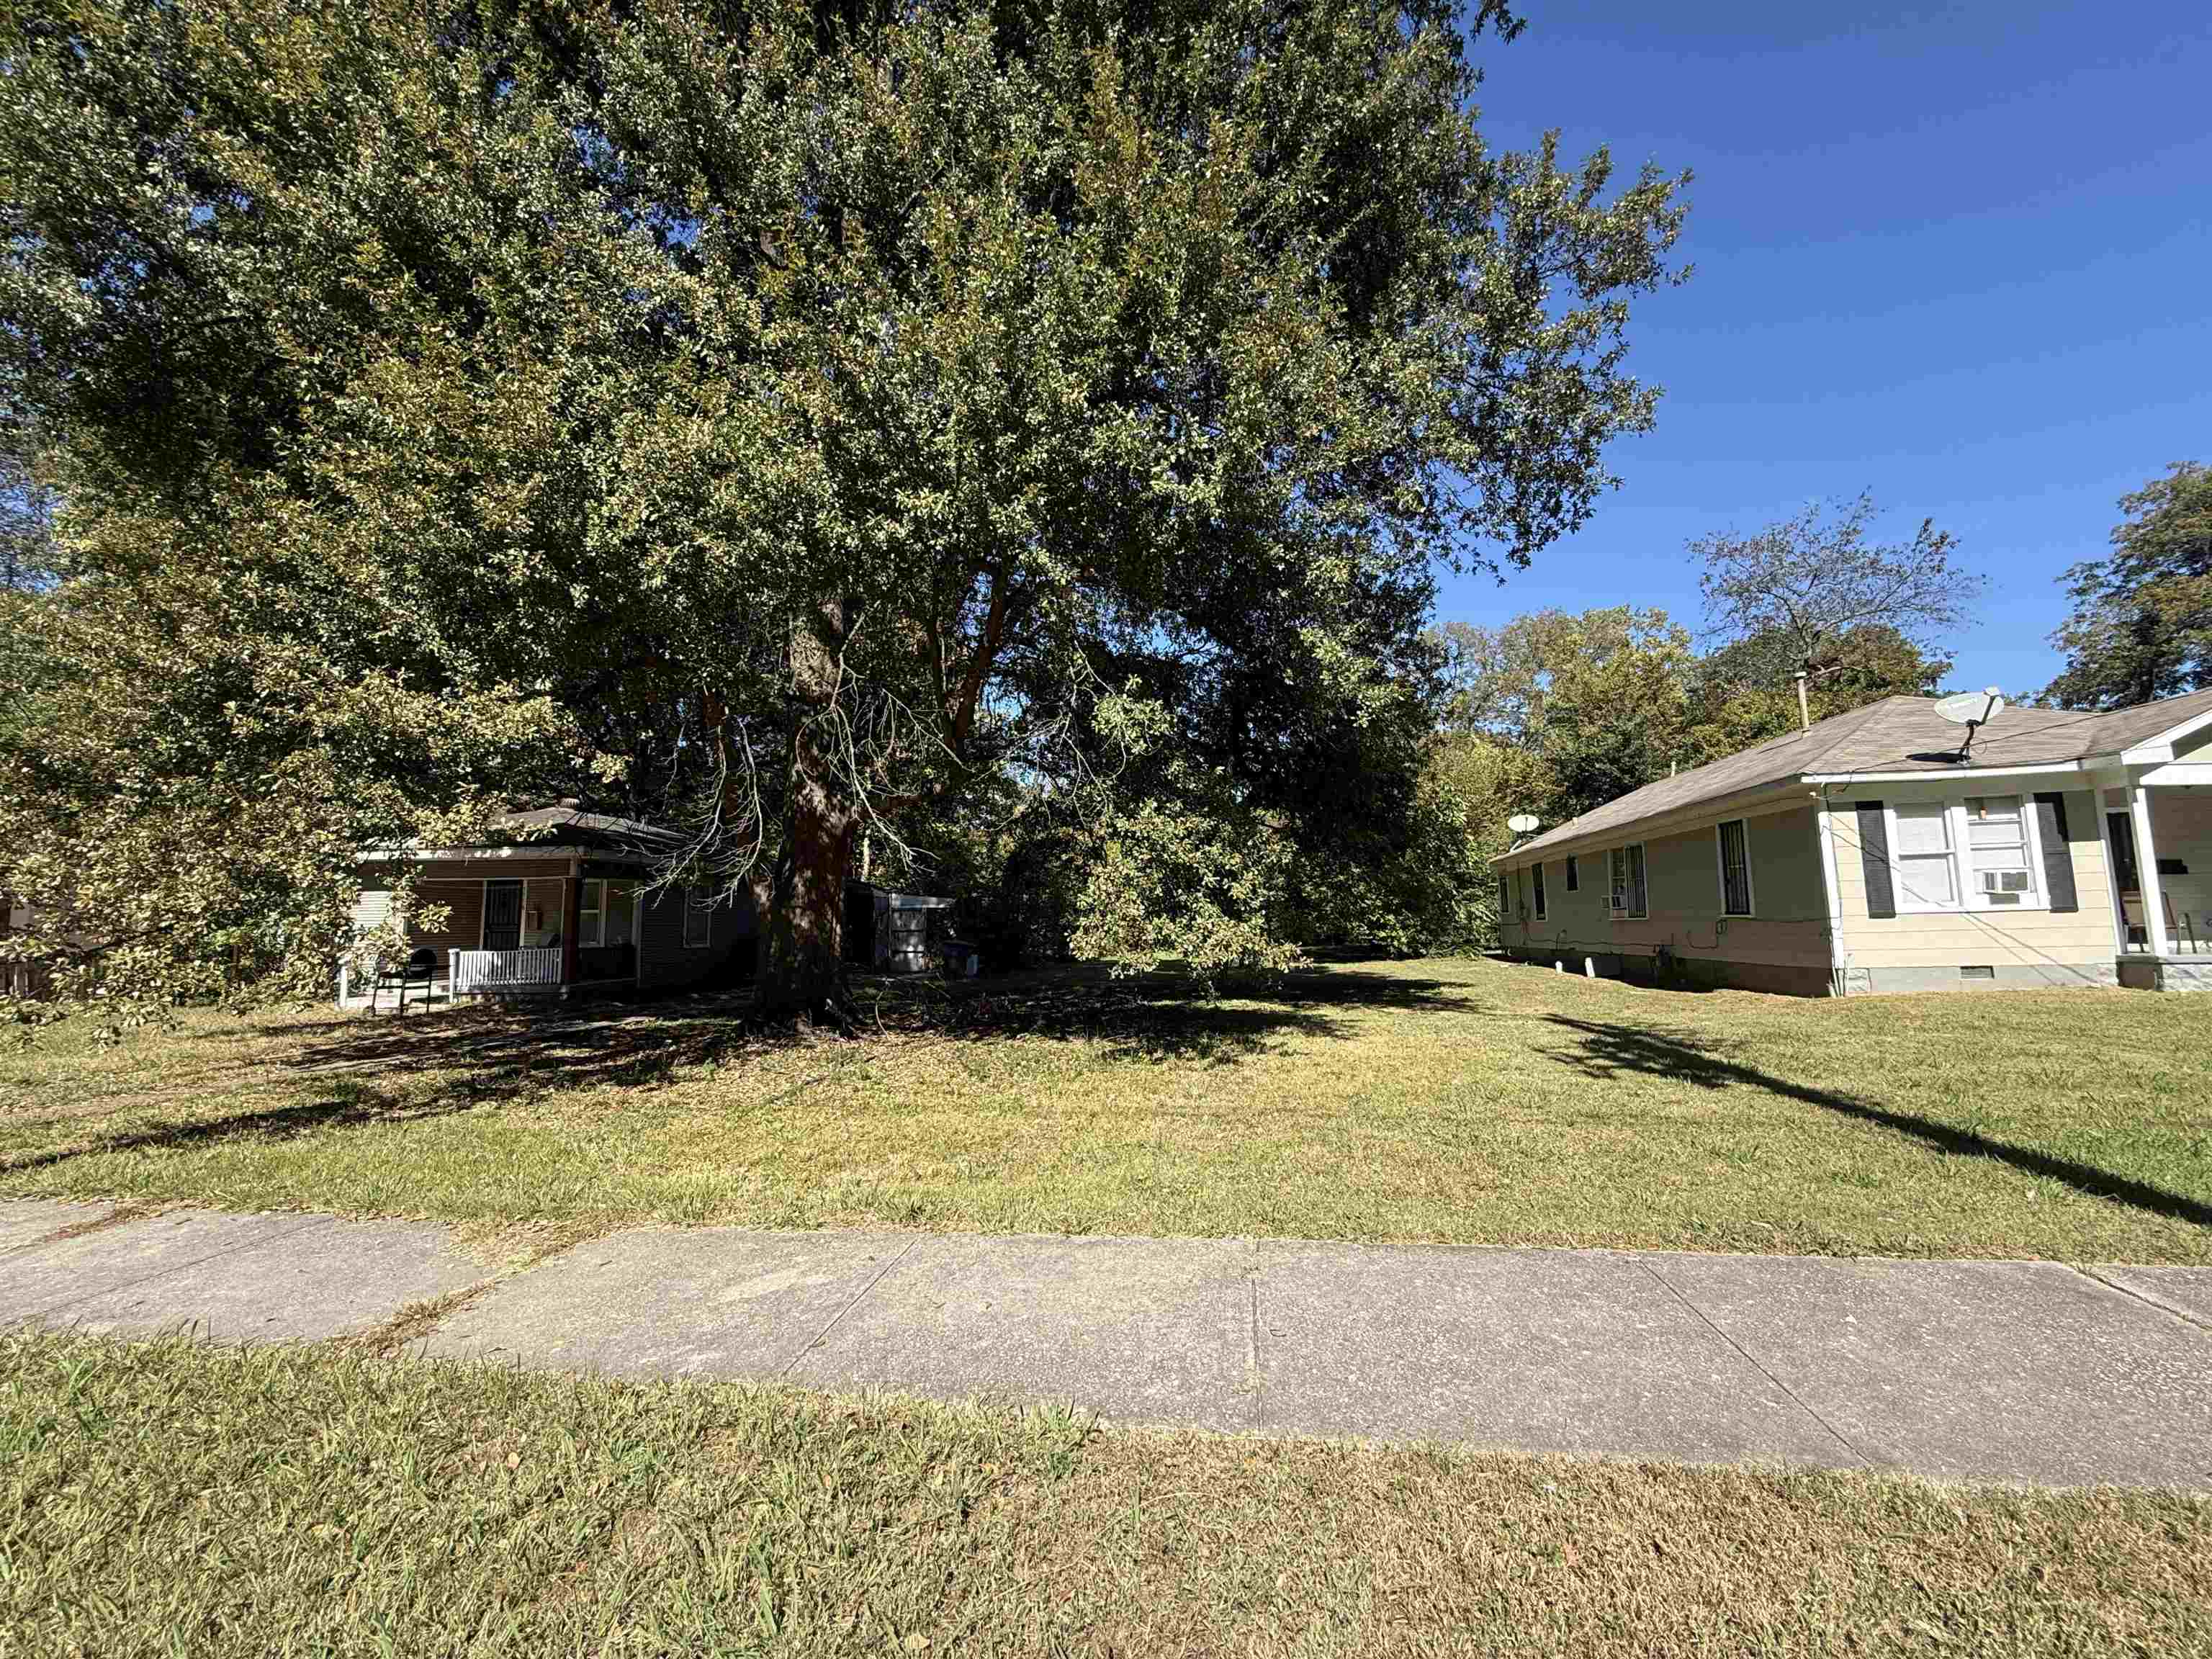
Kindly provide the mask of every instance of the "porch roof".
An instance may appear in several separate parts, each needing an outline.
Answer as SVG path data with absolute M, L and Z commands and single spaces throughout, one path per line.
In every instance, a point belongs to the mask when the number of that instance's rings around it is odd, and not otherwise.
M 623 863 L 641 863 L 678 845 L 680 838 L 670 830 L 646 822 L 591 811 L 570 799 L 550 805 L 508 811 L 494 821 L 492 831 L 479 842 L 430 847 L 416 842 L 392 847 L 360 848 L 359 862 L 497 860 L 544 856 L 577 856 Z

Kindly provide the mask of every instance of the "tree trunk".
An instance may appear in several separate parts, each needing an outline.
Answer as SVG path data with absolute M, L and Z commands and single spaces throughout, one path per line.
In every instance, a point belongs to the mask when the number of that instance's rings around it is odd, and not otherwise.
M 839 671 L 836 658 L 813 630 L 803 624 L 793 631 L 792 682 L 800 714 L 793 734 L 791 786 L 785 848 L 771 887 L 755 994 L 756 1010 L 770 1018 L 842 1018 L 845 982 L 842 946 L 845 884 L 859 818 L 810 715 L 836 696 Z M 824 607 L 824 623 L 835 630 L 842 623 L 842 606 Z
M 842 947 L 845 882 L 852 846 L 853 818 L 835 806 L 816 781 L 796 778 L 787 842 L 771 890 L 763 954 L 756 981 L 756 1006 L 769 1018 L 840 1018 L 843 1000 L 845 971 Z

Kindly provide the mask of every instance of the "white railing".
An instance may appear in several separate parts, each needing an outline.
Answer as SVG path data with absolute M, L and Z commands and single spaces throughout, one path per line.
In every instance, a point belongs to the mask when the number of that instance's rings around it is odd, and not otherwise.
M 453 996 L 529 993 L 557 989 L 562 982 L 562 951 L 560 947 L 518 949 L 511 951 L 458 950 L 450 952 L 450 992 Z

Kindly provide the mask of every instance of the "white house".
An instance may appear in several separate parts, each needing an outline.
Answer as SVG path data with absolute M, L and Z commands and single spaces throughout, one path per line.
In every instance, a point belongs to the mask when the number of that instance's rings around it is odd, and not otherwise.
M 1891 697 L 1644 788 L 1527 840 L 1498 860 L 1504 950 L 1516 958 L 1648 980 L 1733 986 L 1813 995 L 2062 984 L 2212 989 L 2212 690 L 2102 714 L 2007 708 L 1960 754 L 1965 729 L 1942 718 L 1932 699 Z

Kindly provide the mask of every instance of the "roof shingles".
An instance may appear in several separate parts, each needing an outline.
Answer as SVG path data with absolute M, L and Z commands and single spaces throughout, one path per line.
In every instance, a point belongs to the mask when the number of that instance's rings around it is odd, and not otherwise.
M 1847 774 L 1965 771 L 1955 758 L 1965 730 L 1936 713 L 1936 700 L 1895 696 L 1836 716 L 1673 777 L 1653 782 L 1513 848 L 1512 858 L 1628 827 L 1638 822 L 1783 785 L 1797 778 Z M 2013 707 L 1977 733 L 1972 752 L 1972 770 L 1984 771 L 2068 762 L 2118 751 L 2212 711 L 2212 689 L 2105 714 Z

